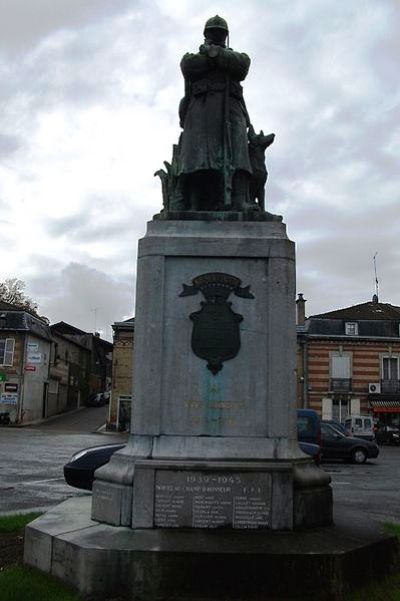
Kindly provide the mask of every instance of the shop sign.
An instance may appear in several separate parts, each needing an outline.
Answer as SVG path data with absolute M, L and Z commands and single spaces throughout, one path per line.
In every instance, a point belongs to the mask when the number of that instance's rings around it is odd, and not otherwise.
M 1 393 L 0 396 L 0 403 L 5 404 L 16 405 L 18 401 L 18 394 L 12 393 Z
M 36 367 L 35 365 L 31 365 L 27 364 L 26 366 L 25 364 L 25 371 L 35 372 L 36 371 Z
M 7 374 L 3 373 L 0 373 L 0 382 L 5 382 L 7 378 Z
M 42 354 L 37 352 L 29 352 L 27 356 L 27 362 L 31 364 L 37 364 L 41 363 L 42 359 Z
M 39 348 L 39 344 L 37 343 L 28 342 L 27 347 L 27 349 L 28 353 L 33 352 L 38 352 Z
M 18 392 L 18 383 L 10 382 L 8 382 L 4 384 L 4 390 L 5 392 L 14 393 Z

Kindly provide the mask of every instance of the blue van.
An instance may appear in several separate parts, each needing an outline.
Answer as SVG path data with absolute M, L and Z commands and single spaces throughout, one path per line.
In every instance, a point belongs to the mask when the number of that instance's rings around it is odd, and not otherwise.
M 302 442 L 312 443 L 321 446 L 321 427 L 319 415 L 315 410 L 307 409 L 297 409 L 297 424 L 298 440 Z

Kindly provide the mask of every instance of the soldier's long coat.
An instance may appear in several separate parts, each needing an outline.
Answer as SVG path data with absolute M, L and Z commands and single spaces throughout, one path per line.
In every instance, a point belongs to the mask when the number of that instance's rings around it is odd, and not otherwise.
M 250 65 L 250 59 L 246 54 L 220 47 L 220 54 L 214 59 L 201 52 L 196 54 L 186 53 L 181 62 L 181 68 L 185 79 L 186 89 L 185 98 L 181 101 L 180 110 L 181 123 L 183 131 L 181 140 L 179 173 L 191 173 L 203 169 L 223 170 L 224 138 L 227 146 L 227 159 L 232 171 L 239 169 L 252 173 L 248 151 L 247 128 L 249 120 L 243 98 L 242 87 L 239 82 L 245 79 Z M 230 121 L 230 134 L 228 138 L 225 124 Z M 225 91 L 229 87 L 228 99 Z

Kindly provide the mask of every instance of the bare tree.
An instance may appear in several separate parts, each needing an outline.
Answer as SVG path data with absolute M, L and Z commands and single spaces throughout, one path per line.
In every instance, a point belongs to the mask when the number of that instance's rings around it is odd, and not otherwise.
M 39 317 L 38 312 L 38 305 L 33 299 L 26 295 L 25 290 L 26 286 L 25 282 L 17 278 L 9 278 L 4 280 L 4 282 L 0 282 L 0 300 L 9 303 L 29 312 Z M 48 318 L 41 318 L 45 320 Z

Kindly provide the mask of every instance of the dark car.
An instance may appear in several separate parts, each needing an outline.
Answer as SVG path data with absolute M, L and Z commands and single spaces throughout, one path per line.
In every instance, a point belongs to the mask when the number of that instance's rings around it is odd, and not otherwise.
M 321 424 L 328 424 L 332 426 L 341 432 L 345 435 L 350 435 L 350 432 L 347 431 L 344 425 L 340 423 L 333 420 L 323 420 L 322 419 Z
M 123 448 L 126 444 L 108 444 L 106 445 L 88 448 L 78 452 L 73 455 L 70 460 L 64 467 L 64 477 L 66 482 L 71 486 L 81 489 L 92 491 L 95 470 L 107 463 L 115 452 Z M 299 442 L 299 446 L 303 452 L 313 458 L 313 459 L 318 466 L 320 462 L 320 449 L 319 445 Z
M 310 456 L 318 466 L 320 465 L 321 461 L 321 448 L 320 446 L 316 444 L 299 441 L 298 442 L 300 448 L 305 454 Z
M 85 406 L 90 407 L 99 407 L 105 405 L 106 401 L 106 400 L 103 393 L 94 393 L 94 392 L 89 394 L 86 400 L 85 405 Z
M 67 483 L 74 487 L 86 490 L 92 490 L 95 470 L 107 463 L 115 452 L 123 448 L 126 444 L 109 444 L 100 446 L 88 448 L 80 451 L 74 454 L 71 459 L 64 467 L 64 476 Z
M 334 426 L 321 422 L 321 446 L 322 460 L 333 459 L 342 459 L 359 464 L 365 463 L 368 458 L 376 458 L 379 453 L 379 449 L 376 443 L 357 438 L 344 434 Z
M 399 428 L 388 426 L 382 426 L 377 429 L 375 434 L 376 438 L 376 442 L 380 445 L 386 444 L 391 445 L 400 445 L 400 432 Z

